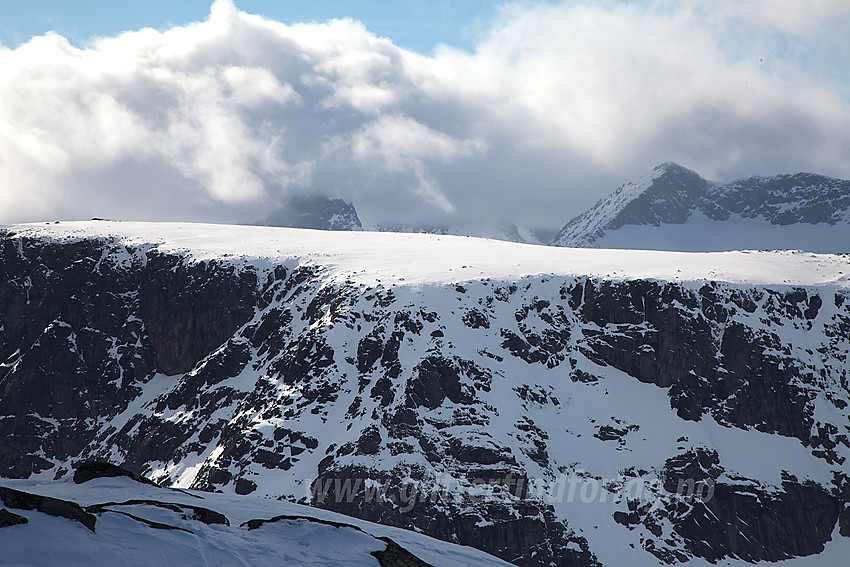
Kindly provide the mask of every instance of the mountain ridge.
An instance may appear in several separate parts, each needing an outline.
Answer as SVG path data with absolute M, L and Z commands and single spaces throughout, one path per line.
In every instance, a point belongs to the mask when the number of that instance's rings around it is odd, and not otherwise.
M 790 242 L 792 248 L 802 248 L 818 252 L 848 251 L 828 246 L 828 235 L 850 233 L 850 181 L 809 173 L 783 174 L 768 177 L 756 176 L 728 183 L 718 183 L 705 180 L 695 172 L 672 162 L 667 162 L 656 167 L 649 173 L 623 185 L 588 210 L 569 221 L 551 243 L 558 246 L 572 246 L 660 248 L 650 243 L 663 237 L 664 232 L 647 228 L 667 227 L 671 231 L 665 242 L 669 250 L 700 249 L 706 251 L 729 249 L 781 248 Z M 692 238 L 687 238 L 687 227 L 673 230 L 668 227 L 695 224 L 701 219 L 710 224 L 716 234 L 732 231 L 725 239 L 734 241 L 736 226 L 742 223 L 747 224 L 749 231 L 741 229 L 734 247 L 713 242 L 705 227 L 697 226 Z M 771 228 L 791 225 L 805 226 L 812 233 L 824 233 L 815 249 L 808 248 L 806 239 L 783 238 L 781 233 Z M 762 230 L 766 235 L 760 239 L 753 231 Z M 770 235 L 776 240 L 776 246 L 770 246 Z M 625 235 L 617 240 L 618 231 Z M 684 245 L 676 239 L 689 241 Z
M 289 499 L 476 547 L 520 566 L 711 564 L 720 560 L 735 566 L 784 559 L 800 564 L 846 550 L 850 534 L 847 422 L 850 402 L 845 373 L 850 354 L 850 259 L 845 256 L 783 252 L 687 253 L 552 248 L 462 237 L 204 225 L 91 222 L 6 227 L 0 237 L 0 430 L 0 474 L 37 480 L 64 479 L 80 459 L 108 460 L 170 486 Z M 710 489 L 711 498 L 693 498 L 696 487 Z

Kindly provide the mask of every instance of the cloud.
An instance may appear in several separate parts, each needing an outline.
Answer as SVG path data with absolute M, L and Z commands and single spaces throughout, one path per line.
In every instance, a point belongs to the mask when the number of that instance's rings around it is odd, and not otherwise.
M 808 35 L 827 23 L 850 18 L 850 5 L 844 0 L 810 0 L 803 2 L 796 0 L 751 0 L 744 2 L 733 0 L 699 0 L 697 4 L 700 10 L 709 14 L 716 13 L 721 19 L 737 18 L 755 26 L 773 28 L 784 33 L 799 35 Z
M 850 105 L 842 94 L 849 86 L 814 69 L 844 64 L 812 59 L 846 51 L 850 43 L 834 24 L 849 16 L 844 3 L 822 0 L 801 13 L 793 1 L 777 12 L 774 1 L 673 3 L 668 1 L 503 4 L 472 53 L 441 46 L 429 57 L 406 51 L 351 20 L 289 25 L 241 12 L 228 0 L 217 0 L 207 21 L 163 31 L 140 29 L 78 47 L 52 32 L 12 50 L 0 47 L 0 222 L 92 217 L 242 222 L 258 219 L 289 195 L 316 192 L 352 200 L 366 223 L 396 225 L 497 223 L 508 220 L 532 227 L 557 227 L 629 178 L 671 159 L 718 180 L 807 169 L 850 178 Z
M 457 140 L 442 132 L 433 130 L 407 116 L 381 116 L 352 135 L 350 141 L 350 152 L 355 161 L 369 167 L 377 163 L 379 170 L 394 173 L 412 172 L 415 179 L 413 189 L 415 193 L 428 203 L 447 213 L 455 212 L 453 205 L 440 189 L 438 182 L 429 173 L 428 162 L 447 163 L 474 155 L 486 149 L 486 145 L 478 140 Z

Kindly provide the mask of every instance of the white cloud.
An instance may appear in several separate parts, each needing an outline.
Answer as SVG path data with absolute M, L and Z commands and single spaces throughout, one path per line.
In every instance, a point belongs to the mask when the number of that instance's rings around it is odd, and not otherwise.
M 850 17 L 850 3 L 844 0 L 750 0 L 743 2 L 739 0 L 699 0 L 700 8 L 709 13 L 713 13 L 722 18 L 737 18 L 759 27 L 772 27 L 782 32 L 798 35 L 808 35 L 824 24 Z
M 477 140 L 457 140 L 444 133 L 432 130 L 409 117 L 401 116 L 382 116 L 352 135 L 350 145 L 353 158 L 368 168 L 378 160 L 379 167 L 391 173 L 412 173 L 414 178 L 413 190 L 427 202 L 448 213 L 455 213 L 454 207 L 451 202 L 442 192 L 434 176 L 430 173 L 428 163 L 444 164 L 474 155 L 486 149 L 485 143 Z
M 811 70 L 805 58 L 850 47 L 844 34 L 834 34 L 835 22 L 849 15 L 844 3 L 824 0 L 801 12 L 796 2 L 696 2 L 683 5 L 667 1 L 505 5 L 472 54 L 442 47 L 431 58 L 404 51 L 350 19 L 289 26 L 240 12 L 228 0 L 217 1 L 207 21 L 162 32 L 146 29 L 99 40 L 84 49 L 52 33 L 11 50 L 0 47 L 0 222 L 96 216 L 233 221 L 254 220 L 290 192 L 316 191 L 352 199 L 366 222 L 393 224 L 518 221 L 527 225 L 558 226 L 626 179 L 672 159 L 715 179 L 806 169 L 850 178 L 850 106 L 840 93 L 848 86 Z M 802 38 L 793 48 L 777 39 L 776 32 Z

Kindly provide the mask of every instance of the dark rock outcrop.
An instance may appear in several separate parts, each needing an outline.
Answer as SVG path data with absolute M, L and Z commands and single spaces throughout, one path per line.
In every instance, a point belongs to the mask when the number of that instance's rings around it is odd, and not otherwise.
M 136 473 L 134 473 L 111 463 L 99 461 L 86 461 L 77 466 L 74 473 L 73 479 L 76 484 L 81 484 L 97 478 L 111 478 L 123 476 L 144 484 L 156 485 L 153 481 Z
M 165 502 L 156 500 L 140 499 L 135 499 L 122 502 L 109 502 L 86 506 L 85 511 L 95 514 L 99 514 L 105 511 L 122 512 L 121 507 L 145 506 L 149 506 L 157 508 L 162 508 L 180 514 L 185 518 L 195 520 L 208 525 L 220 524 L 229 526 L 230 522 L 225 515 L 211 509 L 198 506 Z
M 87 512 L 76 503 L 50 497 L 37 495 L 5 487 L 0 487 L 0 498 L 6 507 L 13 509 L 30 510 L 35 510 L 52 516 L 61 517 L 77 521 L 93 532 L 95 531 L 96 520 L 95 516 Z
M 109 242 L 87 241 L 58 245 L 25 238 L 0 240 L 0 357 L 6 363 L 0 370 L 0 433 L 8 448 L 0 453 L 0 468 L 5 476 L 24 477 L 49 467 L 42 451 L 63 459 L 79 456 L 95 437 L 85 421 L 119 414 L 158 370 L 167 374 L 184 373 L 219 346 L 253 315 L 258 289 L 254 272 L 240 272 L 215 262 L 186 264 L 173 257 L 122 249 L 131 259 L 115 266 L 102 260 L 110 247 Z M 52 436 L 58 426 L 69 435 Z
M 217 348 L 253 315 L 256 299 L 257 282 L 250 272 L 235 273 L 233 269 L 214 262 L 185 265 L 175 257 L 149 253 L 144 268 L 137 277 L 140 283 L 139 296 L 139 313 L 156 357 L 158 369 L 169 376 L 188 372 L 204 357 Z
M 750 562 L 777 561 L 820 553 L 831 538 L 839 513 L 839 500 L 819 486 L 813 483 L 784 482 L 780 492 L 769 492 L 750 485 L 718 483 L 712 485 L 709 498 L 694 498 L 688 506 L 672 509 L 667 517 L 672 520 L 676 534 L 682 537 L 687 550 L 694 555 L 715 562 L 727 557 L 733 557 Z
M 615 367 L 645 382 L 668 388 L 672 406 L 683 419 L 698 420 L 708 412 L 720 422 L 743 428 L 751 426 L 762 431 L 795 437 L 808 445 L 812 424 L 810 407 L 811 393 L 806 383 L 813 379 L 817 368 L 806 369 L 776 353 L 783 348 L 778 337 L 770 332 L 753 332 L 751 327 L 730 320 L 734 313 L 746 315 L 749 306 L 754 312 L 757 300 L 770 318 L 789 312 L 800 314 L 812 300 L 804 290 L 783 293 L 733 292 L 729 301 L 721 301 L 717 286 L 707 284 L 696 294 L 685 293 L 679 286 L 638 281 L 616 283 L 587 281 L 569 291 L 572 306 L 597 326 L 584 329 L 589 350 L 584 353 L 601 363 Z M 606 332 L 611 325 L 616 325 L 617 333 Z
M 390 538 L 383 537 L 378 539 L 386 542 L 387 546 L 385 550 L 372 552 L 371 555 L 377 559 L 381 567 L 432 567 L 431 565 L 423 561 L 399 545 Z
M 27 518 L 11 512 L 6 509 L 0 509 L 0 528 L 11 527 L 11 526 L 27 524 L 28 520 Z

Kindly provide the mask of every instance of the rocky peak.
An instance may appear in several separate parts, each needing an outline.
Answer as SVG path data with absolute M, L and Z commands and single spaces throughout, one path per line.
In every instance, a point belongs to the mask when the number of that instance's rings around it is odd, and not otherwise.
M 672 162 L 667 162 L 654 168 L 655 177 L 647 184 L 642 192 L 636 194 L 632 200 L 624 204 L 617 215 L 608 226 L 611 230 L 627 224 L 647 224 L 658 225 L 664 223 L 680 224 L 686 221 L 696 203 L 704 196 L 707 189 L 711 184 L 695 172 Z
M 344 200 L 317 195 L 305 195 L 290 198 L 280 206 L 278 210 L 261 222 L 256 223 L 264 226 L 274 226 L 328 230 L 362 230 L 361 222 L 353 204 Z
M 586 212 L 576 217 L 564 226 L 553 241 L 552 245 L 577 247 L 590 246 L 607 231 L 629 224 L 642 224 L 681 223 L 686 220 L 694 203 L 705 191 L 710 183 L 693 171 L 672 162 L 666 162 L 657 166 L 649 173 L 622 185 Z
M 573 219 L 563 227 L 551 244 L 559 246 L 583 247 L 600 245 L 600 240 L 623 227 L 642 226 L 682 225 L 696 218 L 714 222 L 721 222 L 735 219 L 760 226 L 802 224 L 829 226 L 850 225 L 850 182 L 811 173 L 782 174 L 770 177 L 752 177 L 724 184 L 707 181 L 695 172 L 672 162 L 666 162 L 654 168 L 650 173 L 624 184 L 589 210 Z M 764 248 L 764 243 L 741 228 L 740 247 Z M 793 248 L 809 249 L 801 238 L 791 243 Z M 731 224 L 728 228 L 715 227 L 719 231 L 736 230 Z M 629 247 L 644 248 L 641 242 L 633 242 Z M 666 243 L 675 247 L 675 241 Z M 776 244 L 780 248 L 788 246 Z

